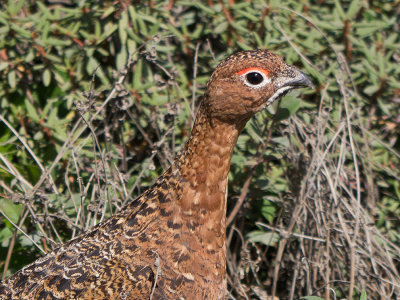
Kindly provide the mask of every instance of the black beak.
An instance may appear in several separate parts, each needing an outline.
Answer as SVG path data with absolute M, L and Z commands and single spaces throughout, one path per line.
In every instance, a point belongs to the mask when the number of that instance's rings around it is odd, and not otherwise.
M 295 88 L 305 87 L 309 87 L 314 89 L 314 86 L 312 82 L 309 77 L 299 70 L 293 67 L 292 66 L 292 71 L 295 76 L 290 78 L 287 78 L 281 87 L 287 87 L 287 86 Z

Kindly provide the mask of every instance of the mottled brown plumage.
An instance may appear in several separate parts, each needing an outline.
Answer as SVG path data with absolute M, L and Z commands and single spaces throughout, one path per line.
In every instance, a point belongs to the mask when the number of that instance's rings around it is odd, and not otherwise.
M 226 290 L 225 250 L 225 232 L 227 180 L 232 153 L 239 134 L 250 117 L 291 89 L 312 85 L 309 79 L 297 69 L 286 64 L 281 57 L 266 50 L 257 50 L 237 53 L 222 61 L 210 78 L 189 140 L 170 168 L 159 178 L 154 185 L 114 216 L 24 268 L 0 284 L 0 299 L 179 299 L 224 299 Z

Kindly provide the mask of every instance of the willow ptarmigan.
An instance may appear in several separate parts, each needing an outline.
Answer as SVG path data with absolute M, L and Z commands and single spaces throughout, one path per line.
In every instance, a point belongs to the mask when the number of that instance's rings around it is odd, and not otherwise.
M 112 217 L 22 269 L 0 284 L 0 299 L 224 299 L 226 291 L 225 247 L 227 179 L 232 153 L 240 132 L 251 117 L 290 90 L 301 87 L 312 86 L 310 79 L 296 68 L 285 63 L 281 57 L 266 50 L 243 51 L 233 55 L 221 62 L 212 75 L 202 100 L 191 135 L 182 152 L 178 154 L 171 167 L 145 192 Z

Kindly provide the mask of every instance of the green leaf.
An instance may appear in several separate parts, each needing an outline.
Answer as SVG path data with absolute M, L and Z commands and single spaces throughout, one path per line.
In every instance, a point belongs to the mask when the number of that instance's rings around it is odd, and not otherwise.
M 346 16 L 341 4 L 342 3 L 338 0 L 334 0 L 335 6 L 337 10 L 339 13 L 339 15 L 342 21 L 346 20 Z
M 100 64 L 98 62 L 94 57 L 90 57 L 86 68 L 88 75 L 93 76 L 93 73 L 99 69 L 100 69 Z
M 4 228 L 0 230 L 0 245 L 3 247 L 8 247 L 9 243 L 14 231 L 9 227 L 4 227 Z M 8 221 L 5 220 L 4 221 L 7 225 Z M 15 228 L 14 230 L 16 230 Z
M 272 222 L 274 219 L 276 215 L 277 211 L 277 207 L 275 203 L 267 199 L 264 199 L 263 202 L 262 209 L 261 207 L 261 212 L 264 217 L 268 222 Z
M 49 129 L 53 128 L 57 128 L 58 127 L 62 124 L 58 119 L 57 114 L 58 116 L 58 108 L 56 107 L 52 107 L 54 108 L 50 110 L 50 114 L 49 114 L 47 122 L 46 122 L 49 127 Z
M 14 203 L 10 200 L 5 198 L 2 198 L 0 202 L 0 208 L 4 213 L 12 222 L 17 223 L 19 218 L 20 213 L 22 208 L 22 205 L 18 204 L 19 205 L 13 204 Z
M 8 66 L 8 63 L 6 62 L 0 62 L 0 71 L 1 71 L 5 70 Z
M 267 232 L 260 230 L 255 230 L 257 231 L 253 231 L 247 234 L 247 239 L 253 242 L 258 242 L 268 246 L 272 246 L 276 244 L 279 240 L 279 234 L 278 234 L 274 232 Z
M 44 86 L 48 87 L 50 85 L 51 81 L 51 72 L 46 68 L 43 73 L 42 76 L 42 78 Z
M 12 30 L 16 31 L 18 34 L 25 38 L 30 39 L 31 37 L 31 32 L 28 30 L 24 29 L 20 26 L 17 26 L 19 25 L 13 23 L 9 23 Z
M 122 11 L 121 17 L 119 21 L 118 31 L 119 33 L 119 37 L 122 45 L 124 45 L 126 44 L 127 36 L 126 29 L 128 26 L 128 15 L 126 11 L 124 11 L 123 13 Z
M 215 11 L 211 8 L 210 8 L 206 5 L 203 4 L 199 1 L 195 2 L 194 2 L 198 8 L 199 8 L 205 12 L 207 14 L 211 15 L 215 14 Z
M 262 136 L 261 138 L 261 133 L 259 129 L 255 123 L 256 122 L 250 122 L 250 123 L 247 127 L 246 125 L 246 129 L 249 134 L 253 139 L 259 141 L 257 142 L 263 143 L 264 140 Z
M 9 0 L 7 7 L 8 11 L 9 11 L 10 15 L 16 15 L 21 9 L 25 2 L 25 0 Z
M 16 75 L 15 70 L 12 70 L 8 73 L 7 78 L 8 76 L 8 81 L 9 85 L 11 88 L 15 88 L 16 86 Z
M 279 108 L 276 114 L 277 120 L 280 121 L 288 118 L 294 114 L 298 109 L 300 105 L 301 101 L 300 99 L 291 95 L 282 98 Z
M 116 61 L 116 65 L 118 70 L 121 70 L 125 65 L 127 61 L 128 57 L 127 51 L 125 46 L 121 46 L 121 51 L 117 54 Z
M 139 60 L 137 63 L 133 72 L 133 87 L 137 90 L 139 90 L 141 85 L 142 85 L 142 81 L 143 64 L 143 60 Z
M 33 139 L 36 141 L 42 141 L 44 137 L 44 135 L 42 131 L 38 131 L 34 134 Z
M 361 7 L 360 5 L 360 1 L 358 0 L 352 0 L 347 11 L 347 18 L 351 20 L 357 14 Z
M 368 87 L 364 88 L 363 92 L 368 95 L 372 95 L 373 94 L 377 91 L 379 90 L 379 85 L 369 85 L 371 86 L 366 86 Z
M 37 109 L 26 97 L 25 102 L 25 106 L 27 110 L 28 117 L 34 121 L 38 123 L 40 121 L 40 117 L 38 113 L 37 114 Z

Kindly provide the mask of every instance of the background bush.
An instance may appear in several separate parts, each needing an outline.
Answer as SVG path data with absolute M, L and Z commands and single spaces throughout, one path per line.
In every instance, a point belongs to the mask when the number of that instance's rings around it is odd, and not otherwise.
M 0 22 L 0 270 L 5 278 L 36 258 L 108 217 L 142 192 L 167 168 L 189 135 L 199 98 L 212 71 L 221 59 L 238 50 L 266 48 L 284 56 L 287 62 L 298 66 L 313 78 L 316 89 L 295 92 L 250 120 L 238 142 L 229 175 L 228 242 L 229 291 L 232 298 L 265 299 L 266 295 L 274 294 L 283 299 L 311 295 L 329 298 L 370 299 L 400 296 L 399 262 L 400 228 L 400 148 L 399 136 L 400 122 L 400 72 L 399 1 L 168 1 L 20 1 L 3 1 Z

